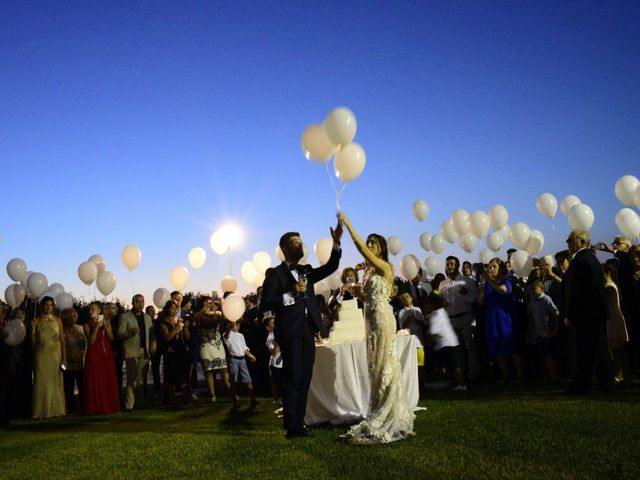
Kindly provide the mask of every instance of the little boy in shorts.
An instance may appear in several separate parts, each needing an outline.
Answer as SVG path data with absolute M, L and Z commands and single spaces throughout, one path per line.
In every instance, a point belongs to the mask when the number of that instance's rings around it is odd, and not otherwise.
M 237 383 L 245 383 L 252 407 L 257 404 L 251 378 L 248 369 L 246 362 L 246 357 L 252 362 L 256 362 L 256 358 L 250 351 L 246 344 L 244 336 L 239 331 L 239 321 L 234 322 L 229 322 L 228 329 L 224 336 L 224 342 L 229 353 L 229 358 L 228 367 L 230 379 L 230 395 L 233 405 L 233 409 L 237 409 Z

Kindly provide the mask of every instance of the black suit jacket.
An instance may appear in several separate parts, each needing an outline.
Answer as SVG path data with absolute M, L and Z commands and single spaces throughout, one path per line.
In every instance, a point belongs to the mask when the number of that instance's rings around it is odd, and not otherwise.
M 315 326 L 315 331 L 322 332 L 323 328 L 320 311 L 314 296 L 314 284 L 337 270 L 342 251 L 333 249 L 329 261 L 321 267 L 313 268 L 308 265 L 300 266 L 307 279 L 307 290 L 304 297 L 300 296 L 295 297 L 295 304 L 284 306 L 283 295 L 291 291 L 296 281 L 287 264 L 283 261 L 279 266 L 268 269 L 265 274 L 260 306 L 263 311 L 271 310 L 275 316 L 275 328 L 274 333 L 276 341 L 288 340 L 295 338 L 303 338 L 309 335 L 309 330 L 307 320 L 307 315 Z
M 589 248 L 579 251 L 573 258 L 562 282 L 564 297 L 565 316 L 577 330 L 583 330 L 595 328 L 607 320 L 607 308 L 604 293 L 604 279 L 601 266 L 594 253 Z

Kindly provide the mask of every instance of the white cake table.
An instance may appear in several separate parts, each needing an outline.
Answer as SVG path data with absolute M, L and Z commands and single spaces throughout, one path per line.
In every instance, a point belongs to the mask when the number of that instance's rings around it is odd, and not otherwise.
M 308 398 L 305 422 L 310 425 L 328 422 L 334 424 L 351 423 L 363 418 L 367 415 L 370 390 L 365 341 L 332 345 L 317 345 L 313 375 Z M 401 363 L 402 379 L 410 408 L 418 406 L 419 392 L 416 345 L 414 337 L 409 335 L 397 335 L 396 340 L 396 348 Z

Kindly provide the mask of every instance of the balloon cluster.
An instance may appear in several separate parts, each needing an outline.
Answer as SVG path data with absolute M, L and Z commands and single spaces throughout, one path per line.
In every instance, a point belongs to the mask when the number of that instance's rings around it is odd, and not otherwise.
M 116 276 L 112 272 L 106 271 L 106 260 L 100 255 L 91 255 L 88 260 L 80 264 L 77 271 L 79 279 L 86 285 L 92 285 L 95 281 L 97 289 L 104 295 L 107 296 L 115 289 L 116 283 Z M 131 270 L 135 268 L 139 262 L 141 254 L 138 248 L 133 245 L 125 247 L 122 253 L 122 258 L 124 265 Z M 134 258 L 133 250 L 137 251 L 137 259 Z
M 253 259 L 243 263 L 241 267 L 241 275 L 244 281 L 252 285 L 257 288 L 261 286 L 264 281 L 266 270 L 272 266 L 272 258 L 270 254 L 265 251 L 258 251 L 253 255 Z M 234 278 L 235 285 L 233 289 L 229 288 L 223 288 L 223 291 L 230 291 L 235 292 L 237 287 L 237 283 Z
M 66 293 L 64 287 L 59 283 L 48 284 L 48 279 L 43 273 L 28 271 L 25 261 L 18 258 L 14 258 L 7 263 L 6 270 L 10 278 L 15 282 L 7 287 L 4 295 L 6 303 L 13 308 L 17 308 L 28 297 L 32 299 L 40 299 L 48 296 L 52 298 L 60 310 L 72 307 L 73 303 L 73 298 L 70 293 Z
M 508 225 L 509 215 L 508 210 L 502 205 L 493 205 L 487 212 L 479 210 L 470 213 L 463 209 L 456 209 L 450 217 L 441 223 L 439 232 L 435 234 L 424 232 L 419 236 L 419 244 L 426 251 L 432 251 L 437 255 L 444 250 L 446 243 L 458 242 L 461 249 L 468 253 L 474 252 L 479 240 L 486 237 L 486 248 L 480 252 L 480 260 L 486 264 L 491 260 L 507 241 L 511 241 L 517 251 L 512 255 L 511 266 L 518 275 L 526 276 L 530 273 L 533 263 L 533 256 L 541 251 L 545 241 L 543 233 L 537 229 L 533 229 L 523 222 L 518 222 Z M 544 192 L 537 197 L 535 205 L 539 213 L 549 219 L 554 219 L 559 207 L 572 229 L 590 230 L 595 220 L 594 212 L 589 205 L 585 204 L 576 195 L 566 195 L 560 203 L 552 193 Z M 640 216 L 630 207 L 635 206 L 640 208 L 640 180 L 633 175 L 625 175 L 615 183 L 615 195 L 625 206 L 615 216 L 616 225 L 622 234 L 631 239 L 640 238 Z M 406 279 L 414 278 L 420 267 L 419 259 L 411 253 L 402 257 L 399 268 Z M 429 213 L 428 204 L 423 200 L 416 200 L 412 206 L 412 214 L 418 221 L 423 221 Z M 439 259 L 435 256 L 425 258 L 424 267 L 428 274 L 432 276 L 439 272 L 441 267 Z M 399 236 L 393 235 L 387 239 L 388 250 L 393 255 L 397 255 L 403 247 Z
M 357 128 L 357 119 L 351 110 L 345 107 L 339 107 L 332 110 L 327 116 L 322 124 L 314 124 L 307 127 L 302 133 L 301 144 L 304 155 L 307 159 L 326 165 L 334 157 L 333 167 L 336 177 L 345 184 L 354 180 L 360 176 L 364 169 L 366 162 L 366 155 L 364 149 L 357 143 L 353 143 Z M 338 207 L 341 192 L 336 190 Z
M 630 175 L 625 175 L 618 180 L 615 185 L 615 195 L 625 207 L 618 211 L 615 217 L 615 222 L 621 233 L 630 239 L 634 239 L 640 236 L 640 218 L 636 212 L 629 207 L 635 206 L 640 209 L 640 180 L 634 176 Z

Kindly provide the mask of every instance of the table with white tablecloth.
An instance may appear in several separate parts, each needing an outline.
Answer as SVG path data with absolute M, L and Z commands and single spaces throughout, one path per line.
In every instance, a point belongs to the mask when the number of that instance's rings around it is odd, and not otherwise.
M 310 425 L 328 422 L 333 424 L 350 423 L 365 417 L 367 413 L 370 394 L 370 381 L 368 371 L 365 341 L 331 345 L 317 345 L 313 375 L 308 397 L 305 422 Z M 402 380 L 410 408 L 416 408 L 419 398 L 419 390 L 416 345 L 414 337 L 409 335 L 396 335 L 396 349 L 401 366 Z

